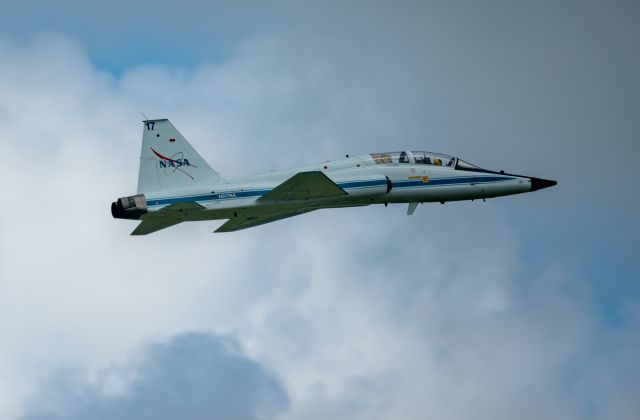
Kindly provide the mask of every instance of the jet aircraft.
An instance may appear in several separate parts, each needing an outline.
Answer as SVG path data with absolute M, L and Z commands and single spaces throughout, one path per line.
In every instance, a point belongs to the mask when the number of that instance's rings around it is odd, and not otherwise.
M 209 166 L 206 162 L 167 119 L 144 120 L 137 195 L 119 198 L 110 207 L 114 218 L 142 220 L 131 235 L 145 235 L 187 221 L 229 219 L 214 232 L 231 232 L 268 223 L 324 208 L 335 208 L 394 203 L 408 203 L 407 214 L 412 215 L 419 203 L 483 199 L 535 191 L 556 185 L 556 181 L 483 169 L 453 156 L 422 151 L 408 151 L 366 154 L 342 159 L 231 179 L 224 178 Z

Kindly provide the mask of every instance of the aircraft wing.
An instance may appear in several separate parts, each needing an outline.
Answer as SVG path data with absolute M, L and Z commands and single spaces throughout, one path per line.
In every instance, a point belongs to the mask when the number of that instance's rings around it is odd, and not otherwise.
M 305 209 L 262 216 L 242 217 L 238 217 L 230 219 L 216 230 L 215 233 L 227 232 L 231 232 L 257 226 L 295 216 L 312 211 L 314 209 Z
M 341 196 L 347 194 L 346 192 L 323 173 L 319 171 L 310 171 L 308 172 L 300 172 L 282 183 L 269 192 L 262 196 L 256 201 L 263 202 L 268 201 L 277 202 L 316 199 Z
M 346 192 L 323 173 L 319 171 L 299 172 L 282 183 L 269 192 L 264 195 L 256 201 L 261 202 L 281 203 L 287 206 L 278 212 L 262 215 L 242 217 L 242 216 L 230 219 L 224 224 L 218 228 L 215 232 L 231 232 L 261 225 L 309 212 L 316 209 L 302 206 L 298 208 L 292 208 L 287 202 L 336 197 L 342 196 L 347 194 Z
M 142 221 L 130 235 L 146 235 L 169 227 L 183 222 L 189 211 L 196 211 L 206 208 L 194 202 L 181 202 L 179 203 L 175 203 L 164 208 L 159 212 L 152 214 L 146 214 L 142 216 Z

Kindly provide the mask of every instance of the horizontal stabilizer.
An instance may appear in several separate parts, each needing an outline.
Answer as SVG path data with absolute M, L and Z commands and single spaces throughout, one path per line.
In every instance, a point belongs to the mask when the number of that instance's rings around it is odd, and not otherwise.
M 308 172 L 300 172 L 282 183 L 269 192 L 262 196 L 257 201 L 262 202 L 269 201 L 276 202 L 305 200 L 326 198 L 342 196 L 347 194 L 346 192 L 323 173 L 319 171 L 312 171 Z
M 299 210 L 299 211 L 275 214 L 267 216 L 238 217 L 230 219 L 216 230 L 215 233 L 227 232 L 231 232 L 248 228 L 296 216 L 313 210 Z
M 182 219 L 180 219 L 176 216 L 171 215 L 163 216 L 159 216 L 154 215 L 150 216 L 144 216 L 141 222 L 131 234 L 135 236 L 140 235 L 146 235 L 169 227 L 178 224 L 182 222 Z
M 205 209 L 205 207 L 195 202 L 179 202 L 168 206 L 157 212 L 152 214 L 147 214 L 142 216 L 142 221 L 130 235 L 145 235 L 173 226 L 182 222 L 182 221 L 189 220 L 188 216 L 190 211 L 197 211 Z

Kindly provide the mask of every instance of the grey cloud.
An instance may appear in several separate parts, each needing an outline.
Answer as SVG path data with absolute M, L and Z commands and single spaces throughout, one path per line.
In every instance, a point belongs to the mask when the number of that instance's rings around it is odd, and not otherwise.
M 63 373 L 54 378 L 45 401 L 31 403 L 32 410 L 23 416 L 23 420 L 73 420 L 88 419 L 111 420 L 172 419 L 181 418 L 193 420 L 216 418 L 234 420 L 244 420 L 272 418 L 284 410 L 288 403 L 286 393 L 279 381 L 261 365 L 241 354 L 235 341 L 227 337 L 198 333 L 176 335 L 169 342 L 152 345 L 145 350 L 138 365 L 123 366 L 100 372 L 105 377 L 122 375 L 133 377 L 130 383 L 115 395 L 108 394 L 97 385 L 87 385 L 80 382 L 77 374 Z M 37 407 L 50 406 L 56 400 L 56 412 L 38 412 Z

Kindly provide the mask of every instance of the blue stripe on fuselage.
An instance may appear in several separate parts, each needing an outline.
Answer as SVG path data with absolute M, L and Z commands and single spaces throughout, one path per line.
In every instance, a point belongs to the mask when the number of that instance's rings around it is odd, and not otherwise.
M 255 189 L 251 190 L 231 191 L 227 192 L 154 199 L 146 200 L 149 207 L 170 205 L 181 202 L 191 202 L 220 201 L 255 197 L 259 197 L 271 191 L 271 189 Z M 421 180 L 412 180 L 392 181 L 392 189 L 401 189 L 419 187 L 433 187 L 453 185 L 489 183 L 499 182 L 514 179 L 513 177 L 486 176 L 484 177 L 461 177 L 429 179 L 426 183 Z M 336 184 L 344 189 L 360 189 L 386 185 L 386 180 L 363 180 L 338 183 Z

